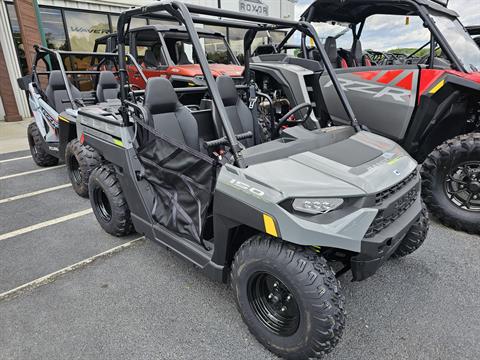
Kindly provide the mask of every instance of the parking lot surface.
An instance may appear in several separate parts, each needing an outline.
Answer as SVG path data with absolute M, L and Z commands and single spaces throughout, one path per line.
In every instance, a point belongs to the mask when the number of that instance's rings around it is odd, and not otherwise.
M 232 293 L 227 285 L 212 282 L 194 267 L 163 248 L 136 235 L 121 239 L 104 234 L 90 210 L 89 200 L 76 196 L 70 186 L 64 166 L 41 169 L 34 164 L 27 150 L 0 155 L 0 359 L 276 359 L 250 335 L 235 307 Z M 432 221 L 430 233 L 423 247 L 410 257 L 388 262 L 375 276 L 361 283 L 352 283 L 348 275 L 341 279 L 346 294 L 347 324 L 342 343 L 325 359 L 478 359 L 480 352 L 480 237 L 453 231 Z

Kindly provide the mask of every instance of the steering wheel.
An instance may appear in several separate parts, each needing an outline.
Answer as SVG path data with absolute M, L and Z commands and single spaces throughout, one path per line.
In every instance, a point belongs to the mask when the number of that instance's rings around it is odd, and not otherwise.
M 286 114 L 280 119 L 272 135 L 272 138 L 277 138 L 283 126 L 295 126 L 303 124 L 307 121 L 311 114 L 313 110 L 312 104 L 308 103 L 303 103 L 298 105 L 293 108 Z M 306 112 L 300 119 L 291 120 L 290 117 L 296 113 L 304 108 L 308 108 Z

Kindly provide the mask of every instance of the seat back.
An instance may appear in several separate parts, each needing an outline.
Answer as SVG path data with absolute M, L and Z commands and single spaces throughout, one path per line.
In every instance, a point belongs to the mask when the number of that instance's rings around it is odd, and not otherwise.
M 99 76 L 98 83 L 96 91 L 96 94 L 98 102 L 105 102 L 109 100 L 118 98 L 118 95 L 120 88 L 119 84 L 113 73 L 110 71 L 102 71 Z
M 65 83 L 62 74 L 60 70 L 55 70 L 50 72 L 48 84 L 45 93 L 47 97 L 49 104 L 59 113 L 63 112 L 66 108 L 71 106 L 68 95 Z M 68 84 L 70 87 L 73 99 L 81 99 L 81 94 L 79 90 L 69 82 Z
M 158 61 L 155 55 L 152 50 L 146 50 L 144 56 L 143 62 L 146 67 L 149 68 L 156 68 L 158 65 Z
M 324 47 L 328 57 L 331 63 L 334 68 L 347 68 L 348 66 L 347 62 L 346 61 L 343 57 L 339 56 L 336 39 L 333 37 L 327 37 L 325 41 L 325 43 Z
M 254 134 L 258 134 L 256 127 L 256 122 L 251 111 L 245 103 L 240 98 L 232 78 L 226 75 L 217 77 L 217 84 L 227 115 L 235 134 L 241 134 L 250 131 Z M 241 142 L 244 146 L 249 147 L 254 145 L 260 141 L 252 138 L 241 140 Z M 223 133 L 218 136 L 224 136 Z
M 352 64 L 349 66 L 358 67 L 363 65 L 363 51 L 361 41 L 357 39 L 354 44 L 352 48 L 351 55 Z
M 144 105 L 150 116 L 149 122 L 152 127 L 167 137 L 184 144 L 200 152 L 200 145 L 197 122 L 189 110 L 180 103 L 173 87 L 170 81 L 166 79 L 157 77 L 148 79 L 146 87 Z

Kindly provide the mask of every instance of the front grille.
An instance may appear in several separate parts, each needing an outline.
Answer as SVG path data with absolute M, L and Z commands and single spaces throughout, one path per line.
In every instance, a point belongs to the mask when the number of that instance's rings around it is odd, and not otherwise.
M 416 178 L 418 171 L 414 170 L 410 175 L 397 184 L 381 192 L 376 194 L 376 206 L 381 206 L 385 200 L 399 191 L 412 181 L 412 180 Z
M 375 236 L 390 225 L 407 211 L 414 203 L 418 196 L 419 192 L 418 186 L 416 186 L 388 207 L 388 209 L 384 209 L 379 211 L 375 219 L 370 226 L 364 238 L 371 238 Z M 386 215 L 387 211 L 391 214 Z M 393 209 L 393 211 L 389 210 L 389 209 Z

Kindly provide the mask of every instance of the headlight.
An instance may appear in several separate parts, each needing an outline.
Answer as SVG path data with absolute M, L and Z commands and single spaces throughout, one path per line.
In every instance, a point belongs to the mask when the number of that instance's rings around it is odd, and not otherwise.
M 337 208 L 343 204 L 344 200 L 340 198 L 303 198 L 301 199 L 295 199 L 292 205 L 293 209 L 297 211 L 315 215 L 318 214 L 324 214 L 329 212 Z

